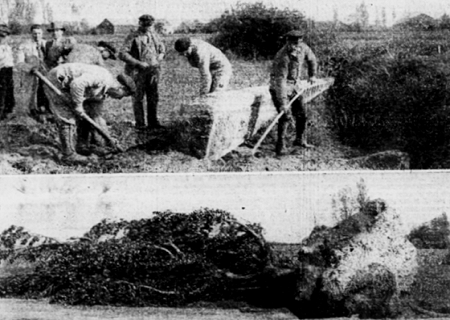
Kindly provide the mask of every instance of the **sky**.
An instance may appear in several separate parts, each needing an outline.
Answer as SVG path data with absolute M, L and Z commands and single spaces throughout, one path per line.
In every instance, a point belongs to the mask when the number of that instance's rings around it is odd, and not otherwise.
M 94 175 L 2 176 L 0 187 L 0 232 L 13 225 L 23 226 L 29 231 L 63 240 L 68 238 L 81 236 L 102 219 L 120 219 L 131 220 L 151 217 L 153 212 L 169 210 L 176 212 L 188 213 L 201 208 L 208 208 L 226 210 L 243 222 L 260 223 L 265 231 L 267 241 L 297 243 L 307 236 L 316 225 L 334 225 L 332 201 L 343 188 L 350 188 L 356 194 L 356 184 L 363 179 L 371 199 L 381 198 L 400 215 L 403 222 L 410 229 L 445 212 L 450 214 L 450 172 L 404 171 L 334 172 L 309 173 L 296 172 L 274 173 L 189 174 L 158 174 Z
M 238 0 L 130 0 L 126 1 L 108 0 L 72 0 L 83 7 L 81 16 L 94 25 L 99 23 L 105 18 L 118 22 L 135 23 L 140 15 L 146 13 L 154 15 L 158 19 L 165 19 L 177 26 L 181 21 L 197 19 L 204 22 L 219 16 L 226 10 L 236 6 Z M 333 11 L 337 10 L 339 20 L 347 22 L 355 12 L 355 8 L 364 1 L 368 9 L 370 18 L 373 22 L 377 14 L 381 15 L 381 10 L 385 7 L 388 24 L 392 24 L 394 12 L 397 20 L 407 16 L 412 16 L 419 13 L 425 13 L 436 18 L 442 16 L 443 13 L 450 13 L 450 2 L 442 0 L 395 0 L 378 0 L 374 1 L 362 0 L 244 0 L 240 2 L 250 3 L 261 2 L 269 6 L 295 9 L 303 12 L 306 16 L 319 21 L 333 20 Z M 70 9 L 61 0 L 46 0 L 53 5 L 56 20 L 72 19 Z

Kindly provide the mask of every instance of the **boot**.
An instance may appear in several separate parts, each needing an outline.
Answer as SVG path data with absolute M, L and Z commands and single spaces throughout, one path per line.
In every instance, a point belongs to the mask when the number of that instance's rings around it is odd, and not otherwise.
M 294 146 L 305 148 L 314 148 L 314 146 L 308 143 L 307 142 L 306 134 L 305 130 L 306 126 L 306 118 L 301 118 L 297 117 L 296 120 L 296 138 L 293 143 Z
M 60 137 L 62 148 L 63 156 L 62 161 L 69 164 L 80 164 L 85 165 L 89 163 L 88 157 L 82 156 L 75 152 L 75 149 L 73 139 L 75 129 L 73 125 L 65 124 L 61 124 L 59 128 Z
M 286 135 L 287 123 L 286 121 L 281 121 L 281 118 L 280 121 L 278 124 L 278 137 L 276 145 L 276 155 L 278 156 L 282 156 L 287 154 L 288 153 L 286 147 L 284 139 L 285 135 Z

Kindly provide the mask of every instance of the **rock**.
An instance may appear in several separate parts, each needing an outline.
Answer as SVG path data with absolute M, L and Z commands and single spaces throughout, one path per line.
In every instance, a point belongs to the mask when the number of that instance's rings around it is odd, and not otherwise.
M 362 168 L 382 170 L 410 170 L 410 158 L 408 153 L 403 152 L 396 150 L 388 150 L 386 151 L 379 152 L 372 154 L 366 156 L 353 158 L 348 160 L 348 164 L 352 165 L 357 164 Z
M 179 135 L 175 138 L 179 150 L 193 155 L 199 158 L 204 158 L 212 160 L 217 160 L 234 150 L 253 136 L 261 129 L 267 126 L 277 115 L 268 86 L 246 88 L 238 90 L 216 92 L 199 97 L 188 106 L 182 106 L 175 118 L 179 119 L 176 126 Z M 303 80 L 296 85 L 304 89 L 303 96 L 305 102 L 310 102 L 330 87 L 335 82 L 333 78 L 317 79 L 313 85 Z
M 392 304 L 400 293 L 407 293 L 414 281 L 418 266 L 416 248 L 406 238 L 407 231 L 401 222 L 399 216 L 381 200 L 368 201 L 360 212 L 340 222 L 334 227 L 316 227 L 309 236 L 303 241 L 299 254 L 298 278 L 295 311 L 300 317 L 331 317 L 348 316 L 357 314 L 361 317 L 381 318 L 391 316 L 395 310 Z
M 408 238 L 414 245 L 418 249 L 445 249 L 449 248 L 450 241 L 449 237 L 450 235 L 449 222 L 445 213 L 442 214 L 442 215 L 413 229 L 408 236 Z

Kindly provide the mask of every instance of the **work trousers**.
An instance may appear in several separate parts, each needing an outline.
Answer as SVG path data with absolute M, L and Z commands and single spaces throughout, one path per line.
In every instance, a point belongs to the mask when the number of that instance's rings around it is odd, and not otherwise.
M 211 70 L 212 80 L 211 87 L 209 93 L 215 92 L 218 91 L 223 91 L 227 90 L 232 75 L 232 71 L 231 66 L 225 66 L 225 67 L 215 70 Z
M 299 140 L 301 139 L 306 127 L 306 123 L 307 119 L 306 114 L 306 105 L 303 101 L 302 95 L 292 103 L 291 107 L 291 111 L 296 123 L 296 139 Z M 286 112 L 280 119 L 278 123 L 278 134 L 279 140 L 284 138 L 287 124 L 289 120 L 289 116 Z M 270 93 L 272 97 L 273 102 L 276 108 L 278 113 L 282 111 L 284 101 L 279 95 L 275 89 L 269 89 Z M 288 93 L 288 100 L 290 101 L 294 98 L 297 93 L 294 89 Z
M 0 121 L 6 118 L 8 114 L 12 112 L 15 105 L 14 88 L 13 71 L 13 67 L 7 67 L 3 68 L 0 68 Z
M 133 98 L 133 107 L 135 118 L 137 128 L 144 128 L 147 126 L 150 128 L 159 126 L 159 123 L 157 117 L 157 108 L 159 100 L 158 86 L 160 74 L 160 70 L 159 67 L 151 67 L 144 70 L 135 70 L 132 75 L 136 85 L 136 92 Z M 144 100 L 145 96 L 147 101 L 147 109 L 144 108 Z

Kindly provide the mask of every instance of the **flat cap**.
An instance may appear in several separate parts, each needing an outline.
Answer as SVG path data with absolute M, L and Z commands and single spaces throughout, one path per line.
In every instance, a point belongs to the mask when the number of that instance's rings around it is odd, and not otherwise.
M 141 21 L 149 25 L 152 25 L 155 20 L 153 16 L 146 14 L 143 15 L 139 17 L 139 21 Z
M 288 38 L 303 38 L 304 35 L 302 31 L 298 30 L 293 30 L 291 31 L 287 33 L 286 33 L 285 37 Z

